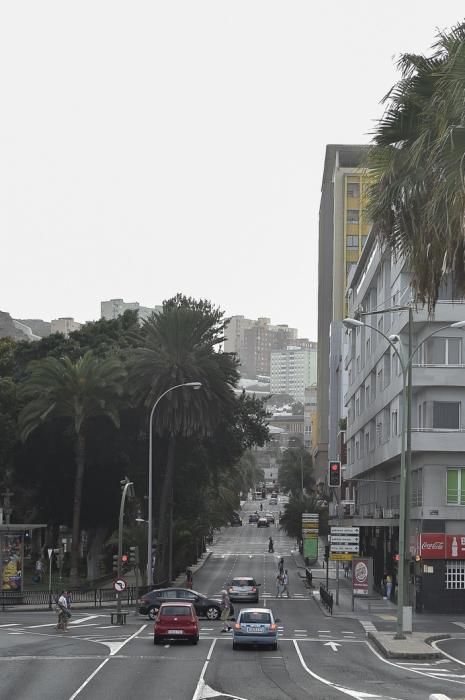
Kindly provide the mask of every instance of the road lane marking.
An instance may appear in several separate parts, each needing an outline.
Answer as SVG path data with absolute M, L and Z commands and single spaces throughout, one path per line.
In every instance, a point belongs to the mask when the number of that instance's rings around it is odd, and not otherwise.
M 16 626 L 19 626 L 20 623 L 7 623 L 9 624 L 4 624 L 0 625 L 0 628 L 4 628 Z
M 74 620 L 68 624 L 75 626 L 73 625 L 79 625 L 82 623 L 86 623 L 93 619 L 94 619 L 100 616 L 101 615 L 89 615 L 89 616 L 76 620 Z
M 300 662 L 306 672 L 321 683 L 349 696 L 358 700 L 364 700 L 367 698 L 382 698 L 388 700 L 386 695 L 381 696 L 377 694 L 367 693 L 362 691 L 358 691 L 341 686 L 317 674 L 308 667 L 303 658 L 302 654 L 298 645 L 298 641 L 294 639 L 293 643 Z M 404 700 L 399 698 L 389 698 L 389 700 Z
M 131 636 L 123 642 L 119 644 L 119 648 L 117 649 L 115 644 L 113 651 L 110 647 L 110 655 L 94 670 L 75 692 L 70 696 L 69 700 L 74 700 L 81 692 L 90 682 L 105 665 L 107 664 L 111 657 L 115 655 L 121 648 L 135 637 L 148 626 L 145 624 Z
M 33 629 L 47 627 L 56 627 L 56 622 L 52 623 L 42 624 L 37 625 L 29 626 L 31 625 L 25 626 L 25 629 Z

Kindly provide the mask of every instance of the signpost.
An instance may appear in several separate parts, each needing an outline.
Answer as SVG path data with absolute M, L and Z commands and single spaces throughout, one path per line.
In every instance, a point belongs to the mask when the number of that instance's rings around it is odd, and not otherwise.
M 372 595 L 373 587 L 373 574 L 372 557 L 354 557 L 352 561 L 353 566 L 352 571 L 352 587 L 353 591 L 352 596 L 352 610 L 354 610 L 354 599 L 358 596 L 367 596 Z
M 330 559 L 334 561 L 351 561 L 354 555 L 359 555 L 359 539 L 360 527 L 331 527 L 330 544 Z
M 118 593 L 124 592 L 127 588 L 127 584 L 126 580 L 122 578 L 118 578 L 113 582 L 113 586 L 114 590 Z
M 304 558 L 310 560 L 310 562 L 316 561 L 318 557 L 318 543 L 319 521 L 319 514 L 303 513 L 302 516 L 302 529 L 303 551 Z

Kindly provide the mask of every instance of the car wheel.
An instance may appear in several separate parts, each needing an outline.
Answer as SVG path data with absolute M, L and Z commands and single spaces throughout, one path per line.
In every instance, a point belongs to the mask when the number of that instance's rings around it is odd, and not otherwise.
M 232 646 L 233 650 L 238 650 L 238 646 L 236 642 L 233 642 Z
M 206 610 L 205 614 L 207 619 L 211 620 L 215 620 L 219 619 L 220 615 L 220 609 L 214 606 L 209 606 Z
M 277 651 L 278 647 L 278 646 L 277 642 L 276 642 L 271 645 L 271 650 L 273 651 Z
M 198 644 L 199 638 L 198 636 L 192 638 L 191 643 L 194 645 Z
M 158 613 L 158 608 L 154 607 L 150 607 L 148 611 L 148 617 L 152 620 L 154 620 L 156 617 Z
M 154 645 L 158 645 L 160 642 L 160 640 L 158 636 L 154 635 Z

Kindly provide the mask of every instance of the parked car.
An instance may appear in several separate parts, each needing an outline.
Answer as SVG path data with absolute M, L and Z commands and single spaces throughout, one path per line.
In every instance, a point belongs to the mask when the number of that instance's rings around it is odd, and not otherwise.
M 154 645 L 169 639 L 184 640 L 188 640 L 193 644 L 197 644 L 199 639 L 199 621 L 194 607 L 192 603 L 184 602 L 186 603 L 178 602 L 174 603 L 163 603 L 160 608 L 155 620 L 154 629 Z
M 268 519 L 264 516 L 260 516 L 257 522 L 257 527 L 268 527 L 269 525 Z
M 268 511 L 265 515 L 266 518 L 269 524 L 275 524 L 275 517 L 273 513 L 269 512 Z
M 228 593 L 231 601 L 243 601 L 247 602 L 258 603 L 259 599 L 259 595 L 258 588 L 260 584 L 256 582 L 254 578 L 250 577 L 234 577 L 228 587 Z
M 253 513 L 249 515 L 249 523 L 255 523 L 258 521 L 259 517 L 257 513 Z
M 253 644 L 263 646 L 268 645 L 272 650 L 277 650 L 278 630 L 277 624 L 279 619 L 275 619 L 271 610 L 266 608 L 245 608 L 240 611 L 233 627 L 233 649 L 236 650 L 241 646 L 248 644 Z
M 221 614 L 220 601 L 212 598 L 209 598 L 195 591 L 184 588 L 167 588 L 161 589 L 153 590 L 141 596 L 138 600 L 138 612 L 143 615 L 147 615 L 151 620 L 155 619 L 162 604 L 166 602 L 184 602 L 193 604 L 197 615 L 200 617 L 205 617 L 210 620 L 218 620 Z

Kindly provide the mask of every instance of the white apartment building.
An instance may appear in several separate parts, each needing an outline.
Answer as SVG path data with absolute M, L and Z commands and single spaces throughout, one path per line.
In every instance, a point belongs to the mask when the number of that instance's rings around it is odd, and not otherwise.
M 317 373 L 317 343 L 313 343 L 314 348 L 303 348 L 295 346 L 288 346 L 285 350 L 279 351 L 271 352 L 270 390 L 272 394 L 284 393 L 289 394 L 297 401 L 304 402 L 305 396 L 305 389 L 316 383 Z
M 82 324 L 76 321 L 71 317 L 59 317 L 61 318 L 51 320 L 51 334 L 56 333 L 60 333 L 67 337 L 68 337 L 69 333 L 81 329 Z
M 380 244 L 374 231 L 370 236 L 355 269 L 349 278 L 347 297 L 349 318 L 358 318 L 364 323 L 342 332 L 347 342 L 339 348 L 343 359 L 341 365 L 347 374 L 347 390 L 343 398 L 347 413 L 347 463 L 342 498 L 350 490 L 353 503 L 346 511 L 344 525 L 360 526 L 362 553 L 373 555 L 377 581 L 386 570 L 396 576 L 398 544 L 402 418 L 404 407 L 402 399 L 403 377 L 399 356 L 408 357 L 409 313 L 404 306 L 411 304 L 410 275 L 402 259 Z M 450 327 L 456 322 L 465 320 L 465 302 L 455 300 L 451 284 L 444 284 L 439 291 L 439 299 L 432 318 L 421 305 L 412 305 L 412 325 L 413 345 L 412 381 L 411 459 L 407 508 L 409 537 L 405 547 L 416 586 L 410 589 L 411 600 L 430 611 L 465 613 L 465 335 L 463 329 Z M 414 562 L 415 553 L 422 559 Z M 354 479 L 350 488 L 347 483 Z
M 159 313 L 163 311 L 162 306 L 149 307 L 143 306 L 138 302 L 124 302 L 123 299 L 118 298 L 116 299 L 112 299 L 105 301 L 101 301 L 101 318 L 108 320 L 116 319 L 127 310 L 137 311 L 140 321 L 146 320 L 153 312 Z

